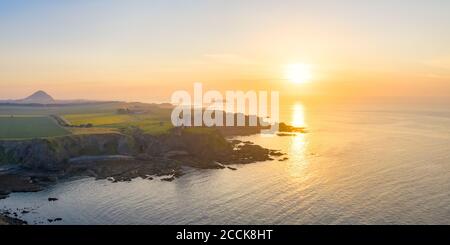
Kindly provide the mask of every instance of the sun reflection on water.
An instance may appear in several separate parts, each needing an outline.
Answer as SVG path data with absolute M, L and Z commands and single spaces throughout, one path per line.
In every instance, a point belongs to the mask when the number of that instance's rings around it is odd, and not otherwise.
M 292 163 L 290 167 L 290 171 L 293 176 L 304 177 L 302 174 L 304 169 L 307 165 L 306 148 L 307 150 L 307 138 L 305 134 L 299 133 L 295 137 L 291 137 L 290 148 L 290 155 L 292 159 Z M 297 103 L 292 107 L 291 118 L 291 125 L 297 127 L 306 127 L 305 112 L 304 107 L 301 103 Z
M 304 106 L 300 103 L 295 103 L 292 109 L 291 120 L 291 125 L 297 127 L 304 127 L 306 126 L 305 119 L 305 115 Z

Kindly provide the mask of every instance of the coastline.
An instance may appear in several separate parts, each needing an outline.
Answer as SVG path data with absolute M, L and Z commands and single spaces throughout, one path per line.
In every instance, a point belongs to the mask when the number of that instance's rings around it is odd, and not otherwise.
M 128 182 L 138 177 L 148 180 L 152 180 L 156 177 L 162 181 L 171 181 L 183 175 L 183 169 L 187 168 L 200 169 L 223 169 L 238 170 L 228 165 L 257 163 L 277 159 L 281 161 L 288 158 L 280 151 L 265 148 L 248 141 L 236 140 L 232 137 L 252 135 L 260 132 L 261 128 L 247 127 L 238 128 L 176 128 L 168 134 L 156 136 L 144 133 L 137 128 L 128 129 L 125 133 L 97 134 L 55 137 L 50 139 L 36 139 L 16 141 L 0 140 L 0 160 L 6 168 L 0 170 L 0 199 L 7 198 L 11 192 L 38 192 L 61 181 L 76 177 L 93 177 L 97 180 L 105 179 L 111 182 Z M 0 224 L 22 225 L 27 223 L 4 211 L 0 215 Z
M 107 179 L 113 182 L 128 181 L 138 177 L 145 179 L 153 179 L 153 176 L 165 176 L 164 181 L 171 181 L 183 174 L 182 167 L 188 167 L 196 169 L 221 169 L 225 168 L 236 169 L 226 166 L 232 164 L 246 164 L 265 161 L 281 157 L 284 153 L 264 148 L 251 142 L 245 142 L 230 139 L 218 130 L 204 129 L 193 129 L 173 130 L 169 135 L 157 136 L 145 134 L 136 129 L 127 135 L 121 134 L 110 134 L 75 136 L 67 136 L 50 139 L 35 139 L 27 141 L 0 141 L 0 152 L 3 156 L 2 160 L 17 162 L 13 167 L 0 172 L 0 199 L 5 198 L 12 192 L 36 192 L 44 189 L 60 180 L 75 177 L 93 177 L 97 179 Z M 250 127 L 251 133 L 255 130 Z

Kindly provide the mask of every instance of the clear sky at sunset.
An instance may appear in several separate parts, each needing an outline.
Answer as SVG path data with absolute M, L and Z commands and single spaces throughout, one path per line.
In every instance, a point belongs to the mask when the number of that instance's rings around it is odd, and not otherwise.
M 275 89 L 286 95 L 367 96 L 449 96 L 450 89 L 450 0 L 347 1 L 245 1 L 129 0 L 125 1 L 101 0 L 43 0 L 23 1 L 0 0 L 0 99 L 23 97 L 40 88 L 59 98 L 111 99 L 152 101 L 168 99 L 172 91 L 192 87 L 193 82 L 203 82 L 207 89 Z M 312 82 L 297 84 L 287 81 L 283 70 L 287 64 L 310 64 Z

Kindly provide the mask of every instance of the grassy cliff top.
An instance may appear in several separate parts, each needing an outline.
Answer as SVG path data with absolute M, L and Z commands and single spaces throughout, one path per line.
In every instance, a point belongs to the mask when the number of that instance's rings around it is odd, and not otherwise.
M 45 116 L 0 116 L 0 139 L 23 139 L 34 138 L 49 137 L 62 136 L 71 134 L 71 132 L 57 124 L 52 118 Z

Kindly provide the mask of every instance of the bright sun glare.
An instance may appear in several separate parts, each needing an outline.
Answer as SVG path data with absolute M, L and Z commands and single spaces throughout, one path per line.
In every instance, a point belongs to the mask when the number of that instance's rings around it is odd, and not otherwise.
M 285 76 L 290 82 L 298 84 L 303 84 L 311 81 L 312 78 L 311 65 L 302 63 L 298 63 L 296 64 L 290 64 L 285 67 Z

